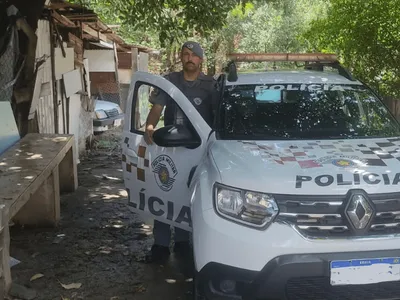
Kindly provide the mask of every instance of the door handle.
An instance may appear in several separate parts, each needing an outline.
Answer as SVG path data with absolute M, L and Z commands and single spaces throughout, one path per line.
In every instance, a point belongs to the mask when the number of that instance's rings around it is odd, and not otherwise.
M 126 154 L 129 158 L 130 162 L 136 165 L 138 164 L 138 157 L 135 151 L 131 150 L 132 149 L 128 149 L 126 150 Z
M 131 157 L 132 158 L 138 158 L 138 157 L 135 151 L 131 150 L 132 149 L 127 149 L 126 152 L 127 156 Z

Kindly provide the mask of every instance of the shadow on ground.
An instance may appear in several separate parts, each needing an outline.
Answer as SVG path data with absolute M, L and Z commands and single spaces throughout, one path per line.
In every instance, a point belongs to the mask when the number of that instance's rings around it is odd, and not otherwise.
M 97 137 L 95 149 L 80 159 L 79 172 L 79 188 L 75 193 L 61 196 L 61 221 L 58 228 L 29 228 L 11 227 L 11 255 L 22 262 L 12 268 L 12 275 L 15 283 L 35 290 L 37 295 L 35 299 L 107 299 L 120 300 L 124 299 L 153 300 L 192 299 L 191 288 L 191 263 L 178 263 L 172 256 L 170 263 L 165 266 L 150 265 L 143 262 L 145 253 L 150 247 L 152 242 L 151 227 L 143 223 L 128 209 L 126 192 L 124 186 L 120 159 L 121 155 L 119 145 L 121 134 L 120 130 Z M 31 281 L 32 276 L 37 275 L 42 277 Z M 77 284 L 74 289 L 69 289 L 69 284 Z

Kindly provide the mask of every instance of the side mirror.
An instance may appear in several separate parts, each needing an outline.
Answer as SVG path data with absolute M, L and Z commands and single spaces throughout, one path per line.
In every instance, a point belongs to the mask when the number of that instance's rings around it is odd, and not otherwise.
M 169 125 L 156 130 L 153 135 L 153 139 L 155 143 L 159 146 L 164 147 L 179 147 L 196 148 L 201 145 L 201 140 L 199 136 L 195 134 L 188 128 L 184 126 L 180 125 Z

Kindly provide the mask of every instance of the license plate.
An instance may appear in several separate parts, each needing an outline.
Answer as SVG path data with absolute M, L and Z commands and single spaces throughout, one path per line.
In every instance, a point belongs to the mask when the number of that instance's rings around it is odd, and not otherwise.
M 331 286 L 342 285 L 356 285 L 369 284 L 392 281 L 400 281 L 400 258 L 383 258 L 361 259 L 342 261 L 332 261 L 330 265 L 331 273 Z
M 120 119 L 116 119 L 118 120 L 114 120 L 114 126 L 120 126 L 122 124 L 122 120 Z

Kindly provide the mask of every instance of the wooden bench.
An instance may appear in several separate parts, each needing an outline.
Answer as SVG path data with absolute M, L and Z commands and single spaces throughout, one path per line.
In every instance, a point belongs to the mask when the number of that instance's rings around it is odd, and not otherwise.
M 67 192 L 74 192 L 78 187 L 76 158 L 74 137 L 70 135 L 28 134 L 12 147 L 0 156 L 0 217 L 0 248 L 2 252 L 0 256 L 1 269 L 0 292 L 3 297 L 7 294 L 11 285 L 9 246 L 10 242 L 8 225 L 10 221 L 22 225 L 45 226 L 57 226 L 60 219 L 60 193 Z

